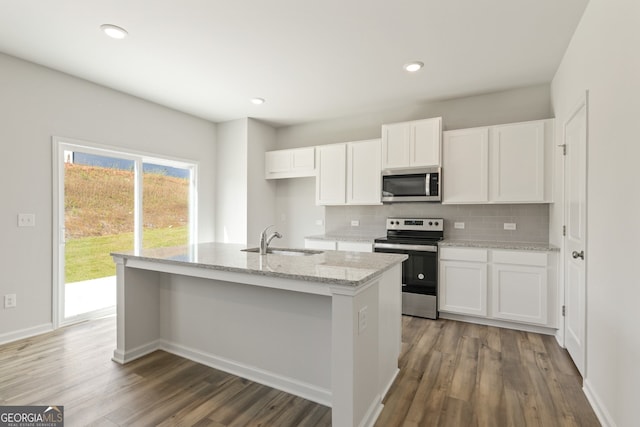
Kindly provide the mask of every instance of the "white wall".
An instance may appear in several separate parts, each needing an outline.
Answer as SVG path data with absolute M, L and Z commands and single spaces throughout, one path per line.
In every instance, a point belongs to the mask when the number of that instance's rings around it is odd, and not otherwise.
M 275 224 L 275 183 L 265 180 L 264 164 L 265 152 L 275 148 L 275 129 L 252 118 L 243 118 L 218 124 L 217 129 L 216 174 L 216 240 L 225 243 L 258 244 L 259 233 L 268 225 Z
M 215 208 L 216 209 L 215 226 L 217 241 L 227 243 L 247 243 L 247 148 L 247 118 L 217 124 L 216 151 Z
M 248 187 L 247 196 L 248 200 L 247 211 L 247 243 L 251 245 L 258 245 L 260 232 L 269 225 L 277 225 L 275 216 L 276 208 L 276 182 L 265 179 L 265 152 L 275 150 L 276 140 L 276 133 L 275 129 L 257 120 L 249 118 L 248 123 L 248 146 L 247 171 Z M 278 241 L 274 240 L 272 245 L 278 245 Z
M 381 137 L 381 124 L 442 116 L 444 130 L 450 130 L 478 126 L 499 124 L 548 118 L 552 117 L 549 88 L 549 84 L 534 86 L 487 94 L 449 100 L 410 105 L 405 108 L 286 127 L 277 129 L 277 149 L 319 145 L 340 142 L 361 140 Z M 315 220 L 324 218 L 324 208 L 315 206 L 315 188 L 313 179 L 285 179 L 277 181 L 277 206 L 276 211 L 279 229 L 286 233 L 288 245 L 301 247 L 305 236 L 324 233 L 324 226 L 315 225 Z
M 587 240 L 587 342 L 585 389 L 605 425 L 618 426 L 638 426 L 638 404 L 640 400 L 640 309 L 640 277 L 636 263 L 639 256 L 640 230 L 640 197 L 638 167 L 640 156 L 640 19 L 640 3 L 636 0 L 591 0 L 552 83 L 552 99 L 559 130 L 584 92 L 589 89 Z M 556 223 L 561 212 L 554 212 Z
M 0 173 L 2 202 L 0 207 L 0 256 L 2 271 L 0 282 L 0 296 L 10 293 L 17 293 L 17 308 L 8 309 L 0 305 L 0 342 L 51 325 L 52 319 L 52 136 L 71 138 L 138 151 L 199 161 L 199 240 L 213 240 L 213 197 L 215 124 L 18 59 L 0 53 L 0 138 L 4 160 Z M 33 228 L 17 228 L 17 213 L 35 213 L 37 225 Z

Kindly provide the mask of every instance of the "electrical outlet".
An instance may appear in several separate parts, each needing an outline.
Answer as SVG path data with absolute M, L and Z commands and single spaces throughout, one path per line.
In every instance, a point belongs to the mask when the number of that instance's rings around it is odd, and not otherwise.
M 315 225 L 318 226 L 322 226 L 324 225 L 324 221 L 322 219 L 319 219 L 315 220 Z
M 8 294 L 4 296 L 4 308 L 13 308 L 17 306 L 16 294 Z
M 367 327 L 367 306 L 365 306 L 358 311 L 358 334 L 360 334 L 364 332 L 364 331 Z
M 20 213 L 22 214 L 18 214 L 18 226 L 21 227 L 34 227 L 35 225 L 35 214 L 28 214 Z
M 516 223 L 504 223 L 504 230 L 516 230 Z
M 354 227 L 358 227 L 360 224 L 359 220 L 351 220 L 351 226 Z
M 463 222 L 455 222 L 454 224 L 454 228 L 457 229 L 465 229 L 465 223 Z

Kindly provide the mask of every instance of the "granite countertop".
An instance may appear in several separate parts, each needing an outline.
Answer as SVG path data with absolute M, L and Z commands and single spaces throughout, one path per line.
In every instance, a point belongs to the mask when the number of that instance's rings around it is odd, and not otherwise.
M 240 251 L 247 245 L 212 243 L 152 249 L 144 249 L 137 252 L 122 252 L 110 254 L 115 258 L 131 259 L 225 271 L 277 277 L 348 286 L 359 286 L 380 275 L 385 271 L 407 259 L 407 255 L 375 253 L 328 251 L 306 256 L 298 256 L 271 254 L 263 255 L 256 253 Z
M 373 243 L 376 238 L 384 237 L 386 235 L 384 233 L 372 234 L 353 234 L 343 233 L 337 234 L 327 233 L 327 234 L 308 236 L 305 237 L 305 239 L 318 240 L 348 241 L 353 242 L 362 242 Z
M 548 243 L 516 242 L 485 241 L 467 240 L 460 240 L 446 239 L 439 242 L 439 246 L 444 247 L 462 247 L 477 248 L 500 249 L 512 250 L 535 251 L 539 251 L 556 252 L 560 250 L 559 248 Z

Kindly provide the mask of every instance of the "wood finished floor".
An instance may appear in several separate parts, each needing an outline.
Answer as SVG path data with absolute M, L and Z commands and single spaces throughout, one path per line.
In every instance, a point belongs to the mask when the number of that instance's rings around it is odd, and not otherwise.
M 329 408 L 299 398 L 160 351 L 121 367 L 110 359 L 115 342 L 115 318 L 108 318 L 66 328 L 44 335 L 0 346 L 0 405 L 64 404 L 66 426 L 279 426 L 331 426 L 331 416 Z M 385 400 L 385 406 L 375 426 L 599 426 L 598 422 L 581 389 L 581 379 L 566 352 L 560 348 L 552 337 L 460 322 L 403 317 L 403 349 L 400 361 L 400 373 Z

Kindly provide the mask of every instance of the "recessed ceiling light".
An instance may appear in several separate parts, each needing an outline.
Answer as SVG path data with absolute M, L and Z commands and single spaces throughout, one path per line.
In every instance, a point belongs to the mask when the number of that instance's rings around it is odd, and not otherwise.
M 266 102 L 265 99 L 257 97 L 252 99 L 251 98 L 251 102 L 256 105 L 260 105 L 265 103 Z
M 404 69 L 409 72 L 416 72 L 420 70 L 424 65 L 424 62 L 415 61 L 411 62 L 404 65 Z
M 116 39 L 121 39 L 125 38 L 128 34 L 128 32 L 124 29 L 120 27 L 110 24 L 104 24 L 100 26 L 100 27 L 103 32 L 110 37 Z

